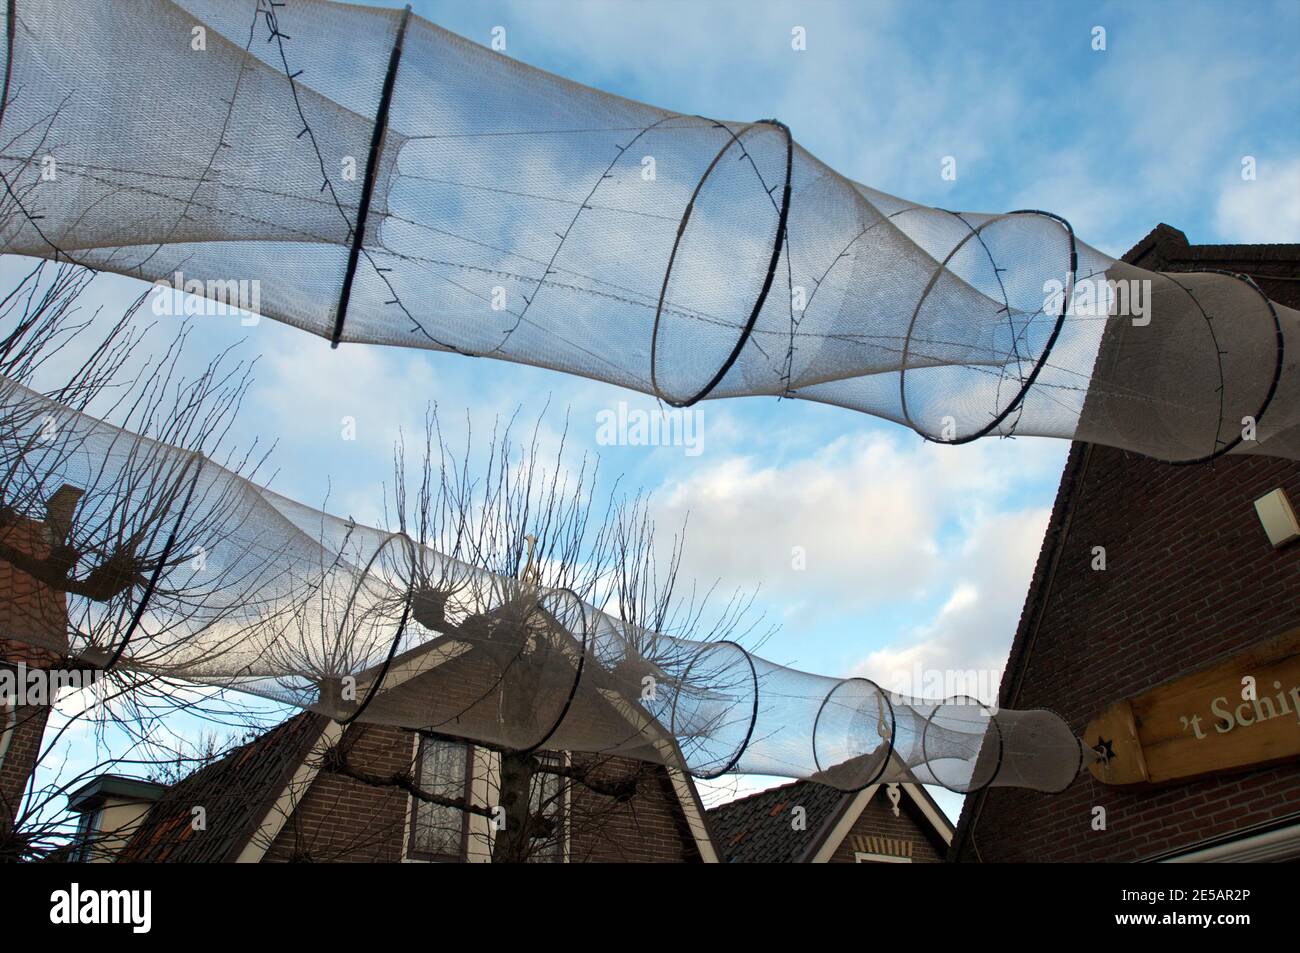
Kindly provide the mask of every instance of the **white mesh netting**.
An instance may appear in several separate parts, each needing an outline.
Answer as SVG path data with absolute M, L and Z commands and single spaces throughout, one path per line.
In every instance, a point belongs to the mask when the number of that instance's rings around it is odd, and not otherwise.
M 894 779 L 936 783 L 962 792 L 997 784 L 1059 791 L 1074 778 L 1086 753 L 1064 722 L 1048 711 L 995 711 L 966 699 L 922 700 L 886 692 L 867 679 L 831 679 L 770 663 L 732 642 L 677 638 L 634 625 L 563 590 L 486 571 L 395 534 L 344 520 L 280 496 L 201 455 L 121 430 L 0 376 L 0 558 L 23 574 L 4 605 L 4 633 L 93 664 L 254 693 L 349 721 L 357 719 L 437 732 L 517 751 L 541 748 L 613 754 L 682 766 L 700 778 L 738 771 L 813 779 L 847 790 Z
M 1185 463 L 1236 451 L 1300 458 L 1300 371 L 1294 356 L 1300 313 L 1269 302 L 1245 275 L 1152 273 L 1124 265 L 1076 240 L 1066 221 L 1047 213 L 959 214 L 909 203 L 844 178 L 798 146 L 781 122 L 727 122 L 676 114 L 581 86 L 477 46 L 407 13 L 311 0 L 134 0 L 130 3 L 9 0 L 1 132 L 3 250 L 185 285 L 221 298 L 241 281 L 256 289 L 256 311 L 334 340 L 440 349 L 543 366 L 644 391 L 675 405 L 738 395 L 783 395 L 840 405 L 906 424 L 930 440 L 957 443 L 990 433 L 1073 437 Z

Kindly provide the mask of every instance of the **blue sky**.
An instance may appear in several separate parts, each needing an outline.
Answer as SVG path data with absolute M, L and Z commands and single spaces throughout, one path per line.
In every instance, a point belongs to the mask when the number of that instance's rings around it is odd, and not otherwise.
M 737 120 L 779 117 L 804 147 L 849 177 L 894 195 L 956 210 L 1045 209 L 1068 217 L 1083 240 L 1117 256 L 1162 220 L 1184 230 L 1192 242 L 1300 241 L 1300 13 L 1299 2 L 991 3 L 826 3 L 419 2 L 414 12 L 484 45 L 497 26 L 506 28 L 506 54 L 589 85 L 675 110 Z M 532 368 L 439 354 L 351 345 L 332 352 L 324 341 L 266 320 L 251 328 L 212 318 L 194 342 L 200 355 L 243 338 L 242 353 L 263 356 L 237 435 L 278 440 L 276 490 L 364 521 L 378 519 L 396 431 L 418 432 L 426 401 L 435 401 L 448 417 L 470 416 L 480 431 L 519 406 L 532 415 L 549 399 L 553 431 L 568 408 L 570 445 L 601 456 L 605 475 L 652 492 L 663 532 L 689 516 L 686 573 L 702 582 L 759 590 L 760 607 L 781 630 L 763 648 L 771 660 L 828 675 L 868 674 L 890 688 L 917 689 L 903 672 L 978 669 L 990 695 L 1015 628 L 1067 448 L 1061 440 L 990 440 L 955 448 L 937 447 L 896 426 L 838 408 L 757 398 L 701 405 L 702 452 L 688 456 L 681 447 L 597 446 L 597 415 L 619 405 L 651 410 L 655 403 L 640 394 Z M 107 277 L 110 296 L 136 293 L 136 283 Z M 357 418 L 357 440 L 340 440 L 342 417 Z M 1258 178 L 1242 182 L 1244 156 L 1256 157 Z M 955 182 L 940 176 L 944 156 L 956 158 Z M 795 26 L 806 29 L 806 50 L 790 48 Z M 1105 28 L 1106 50 L 1093 50 L 1095 26 Z M 806 569 L 791 568 L 794 547 L 806 553 Z

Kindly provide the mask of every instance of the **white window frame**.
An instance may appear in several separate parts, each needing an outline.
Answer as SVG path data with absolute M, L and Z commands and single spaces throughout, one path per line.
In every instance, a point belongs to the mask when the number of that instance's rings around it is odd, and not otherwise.
M 866 852 L 854 851 L 854 863 L 913 863 L 913 858 L 907 857 Z
M 462 823 L 459 848 L 456 855 L 416 856 L 412 852 L 417 812 L 421 806 L 414 795 L 409 795 L 403 832 L 402 853 L 402 862 L 419 863 L 440 863 L 463 862 L 469 859 L 470 850 L 469 842 L 472 837 L 470 826 L 471 813 L 462 810 Z M 465 752 L 465 780 L 464 789 L 467 803 L 472 803 L 475 778 L 476 748 L 471 743 L 432 738 L 428 740 L 451 744 L 458 744 Z M 424 739 L 419 732 L 412 732 L 414 774 L 418 784 L 422 765 L 421 750 Z
M 559 847 L 559 856 L 557 860 L 545 862 L 570 863 L 571 825 L 571 809 L 572 786 L 566 777 L 556 776 L 561 788 L 561 798 L 557 807 L 562 827 L 562 835 Z M 557 755 L 561 767 L 568 768 L 572 765 L 571 753 L 567 752 L 537 752 L 538 755 Z

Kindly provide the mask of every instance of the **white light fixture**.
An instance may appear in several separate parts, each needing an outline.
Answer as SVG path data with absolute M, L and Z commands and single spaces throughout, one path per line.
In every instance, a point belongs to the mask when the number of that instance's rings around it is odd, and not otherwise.
M 1254 506 L 1272 547 L 1277 548 L 1300 538 L 1300 526 L 1293 508 L 1283 488 L 1277 488 L 1255 501 Z

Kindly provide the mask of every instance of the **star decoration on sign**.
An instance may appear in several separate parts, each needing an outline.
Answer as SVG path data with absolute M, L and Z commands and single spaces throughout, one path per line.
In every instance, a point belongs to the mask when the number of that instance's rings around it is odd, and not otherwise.
M 1098 736 L 1098 743 L 1092 748 L 1099 756 L 1104 764 L 1109 764 L 1109 762 L 1115 758 L 1115 754 L 1113 750 L 1113 741 Z

